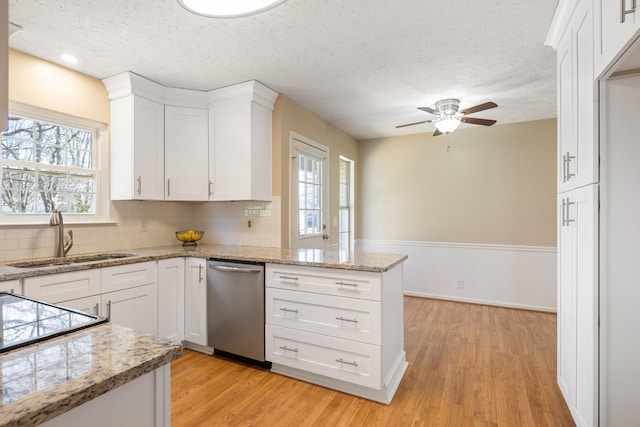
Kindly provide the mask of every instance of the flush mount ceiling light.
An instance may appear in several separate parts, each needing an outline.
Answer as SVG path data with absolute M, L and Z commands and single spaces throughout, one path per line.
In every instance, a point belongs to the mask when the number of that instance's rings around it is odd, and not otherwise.
M 224 18 L 231 18 L 247 16 L 260 13 L 275 7 L 285 2 L 287 0 L 178 0 L 179 4 L 187 10 L 193 13 L 207 17 Z

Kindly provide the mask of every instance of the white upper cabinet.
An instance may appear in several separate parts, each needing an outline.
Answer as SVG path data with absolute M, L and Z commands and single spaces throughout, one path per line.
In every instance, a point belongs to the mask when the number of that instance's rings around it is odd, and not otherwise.
M 627 49 L 633 43 L 640 33 L 640 10 L 637 6 L 637 0 L 596 0 L 595 5 L 595 32 L 596 36 L 594 66 L 594 78 L 602 77 L 610 67 Z
M 227 200 L 272 200 L 272 112 L 277 93 L 255 81 L 251 81 L 210 92 L 211 105 L 209 113 L 209 167 L 212 184 L 210 200 L 222 201 Z
M 206 109 L 171 106 L 165 106 L 165 164 L 164 168 L 166 181 L 165 190 L 165 200 L 181 201 L 179 200 L 194 201 L 199 200 L 204 201 L 208 200 L 209 192 L 209 171 L 207 158 L 208 148 L 208 113 Z
M 206 92 L 165 87 L 135 74 L 127 72 L 103 80 L 111 101 L 112 200 L 166 200 L 197 201 L 272 200 L 272 112 L 277 93 L 256 81 L 251 81 Z
M 163 105 L 135 95 L 131 95 L 111 101 L 111 200 L 164 200 L 164 109 Z
M 567 191 L 571 189 L 598 182 L 598 146 L 596 137 L 598 128 L 597 111 L 597 84 L 593 78 L 593 24 L 592 3 L 588 0 L 583 0 L 577 3 L 568 25 L 559 41 L 557 48 L 558 108 L 558 192 Z

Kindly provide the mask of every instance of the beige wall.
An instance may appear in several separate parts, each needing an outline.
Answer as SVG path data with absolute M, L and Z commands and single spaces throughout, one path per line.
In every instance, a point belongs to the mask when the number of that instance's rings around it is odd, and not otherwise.
M 274 196 L 279 189 L 282 197 L 281 201 L 282 221 L 282 247 L 288 247 L 290 237 L 289 208 L 289 185 L 290 132 L 292 131 L 328 147 L 330 151 L 330 207 L 330 218 L 328 223 L 330 239 L 329 244 L 338 244 L 338 228 L 333 226 L 333 218 L 338 216 L 339 172 L 339 156 L 344 156 L 354 161 L 358 169 L 358 142 L 351 136 L 298 104 L 289 98 L 281 94 L 277 98 L 274 111 L 273 138 L 274 152 Z M 275 155 L 278 149 L 280 155 Z
M 9 50 L 9 100 L 16 101 L 104 123 L 109 123 L 110 107 L 106 89 L 100 80 L 88 76 L 15 50 Z
M 357 237 L 362 239 L 548 246 L 556 246 L 556 119 L 499 125 L 491 127 L 471 127 L 460 129 L 451 134 L 434 137 L 429 133 L 362 141 L 360 145 L 359 189 L 358 193 L 359 207 Z

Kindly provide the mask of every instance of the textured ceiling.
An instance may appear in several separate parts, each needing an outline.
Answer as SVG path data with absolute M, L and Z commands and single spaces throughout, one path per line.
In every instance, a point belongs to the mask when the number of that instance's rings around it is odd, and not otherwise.
M 431 106 L 441 98 L 461 98 L 461 109 L 487 101 L 495 101 L 500 107 L 473 116 L 498 120 L 498 124 L 556 117 L 555 53 L 542 45 L 558 0 L 289 0 L 280 6 L 257 16 L 222 20 L 202 17 L 188 13 L 174 0 L 10 0 L 10 21 L 24 28 L 10 38 L 10 47 L 99 78 L 129 70 L 168 86 L 207 90 L 254 79 L 289 97 L 358 139 L 433 131 L 432 123 L 395 130 L 396 125 L 429 119 L 428 114 L 417 110 L 417 106 Z M 74 65 L 63 64 L 58 56 L 69 52 L 80 60 Z

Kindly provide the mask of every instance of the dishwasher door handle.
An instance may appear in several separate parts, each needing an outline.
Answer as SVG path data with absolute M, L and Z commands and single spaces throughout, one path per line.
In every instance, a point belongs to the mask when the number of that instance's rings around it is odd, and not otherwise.
M 235 267 L 219 265 L 215 265 L 209 264 L 209 268 L 224 272 L 250 273 L 260 273 L 263 271 L 259 269 L 247 268 L 239 267 Z

